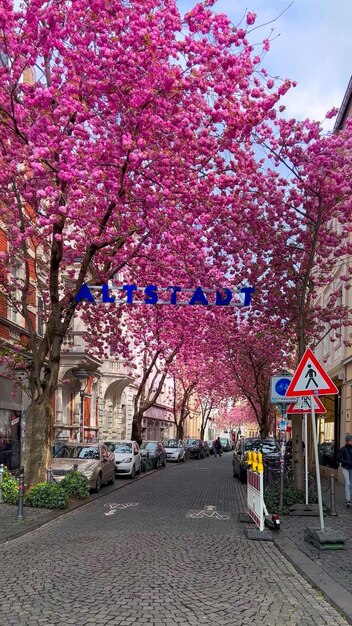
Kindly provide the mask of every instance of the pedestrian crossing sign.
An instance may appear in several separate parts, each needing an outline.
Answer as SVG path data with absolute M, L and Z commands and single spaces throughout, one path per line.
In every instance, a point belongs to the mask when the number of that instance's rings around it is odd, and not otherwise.
M 301 396 L 296 399 L 296 401 L 290 404 L 287 409 L 287 414 L 298 414 L 311 413 L 311 403 L 313 403 L 315 413 L 323 414 L 327 412 L 326 408 L 324 406 L 318 396 L 314 396 L 308 397 Z
M 315 356 L 311 349 L 307 348 L 301 360 L 286 392 L 287 396 L 295 397 L 306 396 L 338 394 L 338 390 L 333 382 Z

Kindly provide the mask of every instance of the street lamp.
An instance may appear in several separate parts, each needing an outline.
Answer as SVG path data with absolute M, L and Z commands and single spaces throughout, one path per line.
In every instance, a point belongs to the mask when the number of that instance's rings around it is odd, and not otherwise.
M 79 442 L 83 443 L 84 437 L 84 400 L 85 392 L 87 385 L 87 379 L 88 375 L 85 369 L 78 369 L 74 371 L 74 375 L 75 379 L 79 382 L 80 386 L 79 392 L 80 394 L 80 411 L 79 432 Z

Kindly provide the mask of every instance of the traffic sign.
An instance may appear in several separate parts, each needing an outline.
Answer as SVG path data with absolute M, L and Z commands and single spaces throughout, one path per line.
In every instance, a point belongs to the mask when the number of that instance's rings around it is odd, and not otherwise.
M 315 413 L 326 413 L 326 409 L 322 403 L 318 396 L 305 397 L 301 397 L 297 398 L 295 402 L 291 403 L 287 409 L 287 414 L 303 414 L 307 413 L 307 414 L 311 412 L 311 402 L 313 402 Z
M 304 396 L 325 395 L 336 394 L 338 393 L 338 389 L 314 355 L 311 349 L 307 348 L 289 385 L 287 391 L 287 395 L 295 397 Z
M 279 376 L 271 376 L 271 402 L 275 404 L 288 404 L 294 402 L 295 398 L 286 397 L 286 392 L 290 384 L 292 379 L 292 375 L 283 375 Z

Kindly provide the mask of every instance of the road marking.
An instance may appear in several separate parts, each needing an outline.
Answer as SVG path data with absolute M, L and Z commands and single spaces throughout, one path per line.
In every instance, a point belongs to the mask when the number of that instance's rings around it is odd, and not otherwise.
M 130 503 L 110 503 L 104 504 L 104 507 L 107 507 L 111 509 L 107 513 L 103 513 L 107 516 L 110 516 L 115 514 L 118 510 L 125 510 L 125 509 L 138 506 L 138 503 L 134 502 Z
M 228 520 L 230 517 L 229 513 L 216 511 L 216 507 L 212 505 L 206 505 L 201 511 L 197 511 L 191 510 L 186 513 L 186 518 L 196 519 L 200 519 L 207 518 L 219 520 Z

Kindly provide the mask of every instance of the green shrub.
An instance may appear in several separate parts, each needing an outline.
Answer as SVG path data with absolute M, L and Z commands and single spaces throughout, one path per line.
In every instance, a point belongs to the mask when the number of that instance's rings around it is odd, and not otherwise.
M 28 506 L 52 509 L 63 509 L 67 508 L 69 496 L 63 488 L 59 484 L 51 483 L 39 483 L 32 487 L 25 496 L 24 504 Z
M 66 492 L 68 496 L 76 499 L 81 500 L 85 499 L 89 497 L 88 481 L 86 477 L 80 472 L 75 470 L 71 470 L 62 480 L 59 484 L 62 489 Z
M 2 483 L 2 487 L 3 501 L 8 504 L 17 505 L 19 496 L 18 493 L 18 481 L 14 477 L 6 468 L 4 468 L 3 475 Z
M 268 513 L 276 513 L 280 512 L 285 514 L 289 514 L 289 507 L 296 504 L 305 504 L 305 491 L 299 490 L 292 485 L 284 488 L 283 508 L 279 512 L 279 488 L 273 485 L 269 485 L 266 490 L 264 498 Z M 317 502 L 318 500 L 316 491 L 310 489 L 309 494 L 309 503 L 312 504 Z
M 141 468 L 142 472 L 150 471 L 150 470 L 154 468 L 152 461 L 144 457 L 142 457 L 141 462 Z

